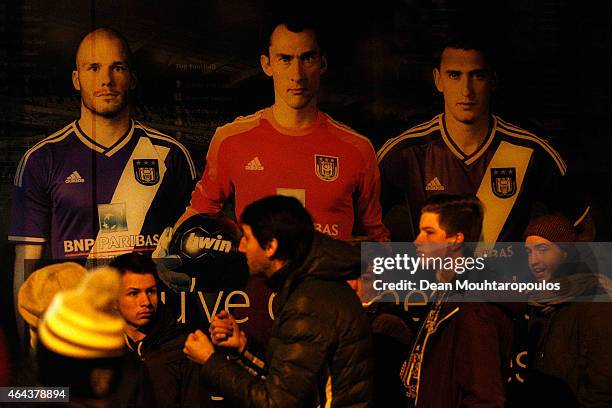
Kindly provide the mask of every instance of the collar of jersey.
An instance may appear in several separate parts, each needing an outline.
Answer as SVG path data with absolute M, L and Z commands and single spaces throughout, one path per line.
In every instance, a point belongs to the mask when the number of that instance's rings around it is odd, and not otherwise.
M 323 112 L 319 111 L 315 120 L 311 125 L 304 128 L 294 129 L 284 127 L 279 124 L 275 119 L 271 107 L 264 109 L 262 114 L 262 118 L 266 120 L 276 131 L 284 135 L 295 136 L 302 136 L 312 134 L 318 127 L 323 125 L 326 121 L 326 116 Z
M 108 148 L 101 145 L 91 138 L 85 134 L 78 124 L 78 120 L 73 122 L 73 125 L 75 133 L 81 142 L 91 149 L 99 153 L 109 157 L 116 153 L 130 141 L 134 132 L 134 121 L 130 119 L 130 124 L 128 129 L 125 134 L 118 139 L 113 145 L 108 147 Z
M 470 165 L 480 158 L 489 147 L 493 141 L 497 126 L 497 120 L 495 116 L 491 114 L 491 125 L 487 135 L 481 144 L 472 154 L 468 155 L 465 154 L 452 139 L 446 128 L 445 119 L 445 113 L 439 116 L 440 125 L 439 126 L 443 140 L 452 153 L 466 165 Z

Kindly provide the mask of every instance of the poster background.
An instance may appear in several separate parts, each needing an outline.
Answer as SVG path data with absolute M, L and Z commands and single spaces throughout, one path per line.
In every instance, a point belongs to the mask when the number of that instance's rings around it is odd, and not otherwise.
M 580 3 L 568 0 L 463 1 L 427 0 L 380 0 L 363 4 L 333 0 L 307 2 L 327 25 L 329 70 L 322 83 L 321 108 L 370 138 L 377 148 L 388 138 L 440 111 L 442 106 L 431 80 L 430 46 L 453 19 L 475 19 L 498 44 L 503 57 L 494 111 L 507 119 L 550 139 L 575 169 L 581 185 L 589 192 L 600 241 L 611 241 L 612 228 L 609 210 L 612 173 L 608 124 L 611 110 L 609 56 L 612 50 L 608 33 L 612 19 L 593 2 Z M 259 69 L 258 48 L 262 19 L 278 3 L 259 0 L 143 0 L 139 1 L 99 0 L 0 0 L 0 265 L 1 324 L 12 338 L 12 248 L 6 240 L 9 219 L 11 184 L 19 157 L 34 143 L 78 117 L 79 99 L 70 82 L 76 44 L 81 36 L 95 26 L 110 26 L 124 33 L 132 45 L 139 82 L 134 105 L 134 117 L 182 141 L 192 153 L 200 172 L 209 140 L 217 126 L 272 104 L 272 85 Z

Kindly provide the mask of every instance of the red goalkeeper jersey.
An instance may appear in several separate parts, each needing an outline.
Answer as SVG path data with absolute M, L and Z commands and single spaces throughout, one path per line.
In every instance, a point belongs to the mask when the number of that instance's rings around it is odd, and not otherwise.
M 263 197 L 277 194 L 293 196 L 301 201 L 313 217 L 317 230 L 339 239 L 346 240 L 352 238 L 355 216 L 358 231 L 366 233 L 371 240 L 386 240 L 389 234 L 381 222 L 380 189 L 379 172 L 373 148 L 369 140 L 320 111 L 316 120 L 311 126 L 301 129 L 289 129 L 281 127 L 274 119 L 271 107 L 248 116 L 240 117 L 233 122 L 217 129 L 209 148 L 205 170 L 193 193 L 187 215 L 191 213 L 217 213 L 233 196 L 235 200 L 235 212 L 238 217 L 248 204 Z

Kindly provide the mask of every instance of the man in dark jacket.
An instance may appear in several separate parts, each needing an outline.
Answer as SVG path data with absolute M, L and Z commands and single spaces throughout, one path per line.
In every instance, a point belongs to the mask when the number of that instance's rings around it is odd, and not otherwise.
M 154 395 L 157 407 L 200 407 L 200 387 L 197 366 L 187 359 L 182 352 L 182 347 L 186 337 L 182 332 L 172 315 L 171 311 L 158 301 L 158 287 L 155 273 L 156 267 L 152 260 L 138 253 L 130 253 L 119 256 L 111 262 L 111 266 L 118 270 L 121 276 L 121 285 L 118 300 L 118 309 L 125 321 L 124 334 L 127 347 L 145 366 L 153 384 Z
M 402 367 L 400 375 L 404 384 L 409 407 L 504 407 L 505 396 L 506 370 L 512 338 L 512 321 L 509 311 L 494 303 L 476 303 L 460 302 L 461 293 L 451 290 L 436 290 L 432 295 L 430 309 L 415 337 L 409 357 Z M 473 196 L 440 195 L 431 197 L 422 209 L 419 227 L 420 232 L 415 241 L 416 249 L 427 258 L 455 259 L 474 256 L 472 243 L 478 241 L 482 229 L 483 209 L 480 200 Z M 435 270 L 435 282 L 452 284 L 458 279 L 466 279 L 453 268 Z
M 356 295 L 345 281 L 360 276 L 360 249 L 315 232 L 311 217 L 297 199 L 272 195 L 257 201 L 246 207 L 241 217 L 243 234 L 239 250 L 245 253 L 251 274 L 265 276 L 268 284 L 278 294 L 273 307 L 275 318 L 265 360 L 255 357 L 245 336 L 232 316 L 224 312 L 216 316 L 210 327 L 211 342 L 203 332 L 197 331 L 189 336 L 185 344 L 185 353 L 193 360 L 202 364 L 201 375 L 240 406 L 259 407 L 310 407 L 321 406 L 344 407 L 371 407 L 371 338 L 368 320 Z M 236 350 L 228 358 L 212 344 Z
M 529 267 L 537 281 L 544 281 L 559 285 L 559 290 L 535 292 L 530 296 L 528 367 L 526 386 L 527 401 L 534 406 L 577 407 L 597 407 L 612 406 L 612 356 L 610 352 L 612 333 L 612 284 L 607 277 L 593 272 L 581 258 L 579 249 L 585 249 L 573 243 L 576 239 L 574 227 L 563 215 L 552 213 L 533 218 L 524 234 L 526 250 L 529 256 Z

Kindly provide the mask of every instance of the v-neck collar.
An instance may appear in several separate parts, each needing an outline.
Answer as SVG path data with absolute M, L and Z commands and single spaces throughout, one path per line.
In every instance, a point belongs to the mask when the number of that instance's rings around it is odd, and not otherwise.
M 466 165 L 470 165 L 480 158 L 489 147 L 493 141 L 497 126 L 497 120 L 495 116 L 491 115 L 490 127 L 487 135 L 480 145 L 472 154 L 468 155 L 465 154 L 454 141 L 447 130 L 445 120 L 445 114 L 441 114 L 439 119 L 440 123 L 440 128 L 443 140 L 451 152 Z
M 74 127 L 75 133 L 81 142 L 91 149 L 99 153 L 109 157 L 116 153 L 130 141 L 134 132 L 134 121 L 130 119 L 130 124 L 128 129 L 125 134 L 118 139 L 115 143 L 107 148 L 103 146 L 98 143 L 93 139 L 86 135 L 84 131 L 80 127 L 77 119 L 74 123 Z

